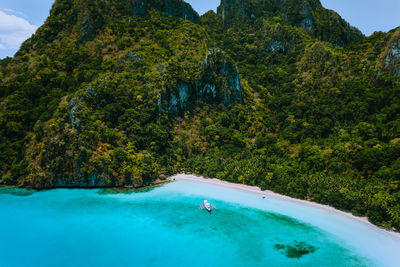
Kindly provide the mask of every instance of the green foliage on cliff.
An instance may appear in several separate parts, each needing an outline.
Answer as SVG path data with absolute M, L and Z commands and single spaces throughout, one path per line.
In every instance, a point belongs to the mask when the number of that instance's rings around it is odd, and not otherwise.
M 168 1 L 154 8 L 137 9 L 140 1 L 60 0 L 55 3 L 47 21 L 21 48 L 15 56 L 0 61 L 0 183 L 36 188 L 69 187 L 140 186 L 149 184 L 157 178 L 175 173 L 185 167 L 186 171 L 235 182 L 255 185 L 299 198 L 309 199 L 368 216 L 371 221 L 384 227 L 400 229 L 400 55 L 400 28 L 387 33 L 378 32 L 366 38 L 331 11 L 324 10 L 318 1 L 288 1 L 274 13 L 263 9 L 259 1 L 241 0 L 230 10 L 226 9 L 231 1 L 223 1 L 218 13 L 207 12 L 199 25 L 194 11 L 180 1 Z M 262 1 L 263 5 L 276 5 L 275 1 Z

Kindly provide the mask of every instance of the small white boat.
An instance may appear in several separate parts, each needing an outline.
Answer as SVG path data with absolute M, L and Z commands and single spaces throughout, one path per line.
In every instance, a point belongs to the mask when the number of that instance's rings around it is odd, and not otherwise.
M 205 209 L 209 212 L 211 212 L 211 204 L 206 200 L 204 200 L 204 205 Z

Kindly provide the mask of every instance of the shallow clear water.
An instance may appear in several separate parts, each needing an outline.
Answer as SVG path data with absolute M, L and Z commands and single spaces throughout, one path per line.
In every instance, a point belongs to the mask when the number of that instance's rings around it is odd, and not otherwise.
M 0 192 L 0 266 L 382 266 L 380 259 L 371 255 L 358 244 L 358 240 L 348 240 L 340 234 L 328 231 L 329 227 L 319 227 L 318 223 L 310 222 L 286 211 L 294 210 L 300 214 L 308 214 L 307 208 L 295 207 L 287 201 L 272 199 L 262 199 L 259 195 L 219 186 L 185 181 L 177 181 L 146 192 L 115 193 L 102 190 L 76 190 L 58 189 L 19 196 L 12 192 Z M 212 214 L 197 208 L 205 198 L 218 207 Z M 386 235 L 382 235 L 379 242 L 385 242 Z M 335 223 L 335 218 L 328 218 Z

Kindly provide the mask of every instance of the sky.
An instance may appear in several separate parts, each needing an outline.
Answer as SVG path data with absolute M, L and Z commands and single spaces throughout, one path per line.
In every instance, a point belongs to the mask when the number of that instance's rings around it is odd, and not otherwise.
M 31 36 L 41 24 L 42 25 L 49 14 L 50 9 L 54 0 L 0 0 L 0 58 L 4 58 L 7 56 L 13 56 L 20 46 L 22 42 Z M 365 34 L 369 36 L 375 31 L 388 31 L 400 26 L 400 0 L 320 0 L 324 7 L 334 10 L 338 13 L 352 25 L 357 27 Z M 221 0 L 187 0 L 199 14 L 203 14 L 211 9 L 215 11 Z

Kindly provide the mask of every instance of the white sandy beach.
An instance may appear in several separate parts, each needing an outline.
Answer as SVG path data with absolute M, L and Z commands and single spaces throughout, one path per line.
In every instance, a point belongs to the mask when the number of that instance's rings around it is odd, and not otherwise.
M 400 233 L 395 232 L 386 230 L 378 227 L 369 222 L 366 217 L 358 217 L 351 214 L 351 213 L 338 210 L 330 206 L 317 203 L 305 200 L 302 200 L 275 193 L 269 190 L 262 191 L 259 187 L 254 186 L 250 186 L 242 184 L 237 184 L 224 181 L 214 178 L 207 178 L 200 176 L 189 174 L 178 174 L 168 178 L 171 180 L 184 180 L 216 185 L 238 190 L 242 190 L 248 192 L 261 195 L 265 195 L 267 199 L 271 198 L 294 202 L 301 205 L 315 208 L 320 209 L 343 216 L 362 224 L 374 230 L 382 233 L 396 239 L 400 243 Z

